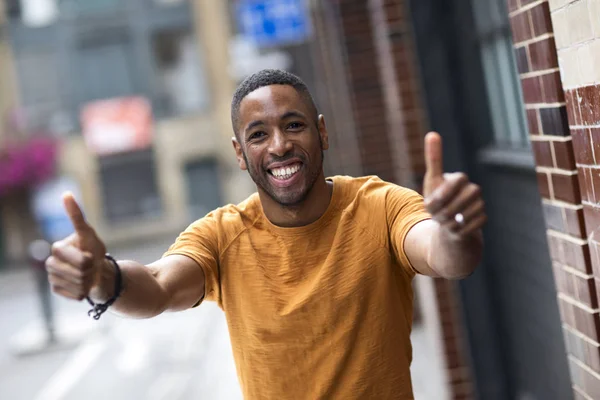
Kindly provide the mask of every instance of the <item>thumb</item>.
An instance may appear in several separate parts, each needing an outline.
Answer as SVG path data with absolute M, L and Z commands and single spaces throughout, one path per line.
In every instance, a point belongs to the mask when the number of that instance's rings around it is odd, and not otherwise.
M 68 216 L 77 234 L 81 235 L 88 232 L 90 227 L 85 220 L 83 213 L 81 209 L 76 200 L 71 192 L 66 192 L 63 196 L 63 203 Z
M 431 195 L 444 180 L 444 178 L 441 136 L 435 132 L 429 132 L 425 138 L 425 154 L 426 172 L 423 184 L 423 193 L 425 197 Z
M 442 140 L 440 135 L 436 132 L 429 132 L 425 138 L 425 151 L 426 175 L 430 178 L 439 178 L 443 177 L 444 170 L 443 169 Z

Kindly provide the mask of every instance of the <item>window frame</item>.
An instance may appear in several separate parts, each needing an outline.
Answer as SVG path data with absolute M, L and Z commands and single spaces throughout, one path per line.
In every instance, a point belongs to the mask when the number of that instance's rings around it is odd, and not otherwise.
M 526 120 L 525 107 L 513 43 L 508 10 L 505 0 L 471 0 L 471 5 L 476 31 L 473 38 L 479 52 L 486 85 L 486 92 L 492 120 L 494 147 L 498 149 L 505 149 L 527 151 L 530 147 L 529 134 Z

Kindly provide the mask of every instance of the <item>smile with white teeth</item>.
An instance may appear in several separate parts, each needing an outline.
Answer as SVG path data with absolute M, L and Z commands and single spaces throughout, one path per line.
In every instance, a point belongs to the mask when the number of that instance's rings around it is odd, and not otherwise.
M 271 169 L 270 171 L 272 175 L 279 179 L 284 180 L 291 178 L 300 168 L 300 164 L 295 164 L 290 166 L 278 168 Z

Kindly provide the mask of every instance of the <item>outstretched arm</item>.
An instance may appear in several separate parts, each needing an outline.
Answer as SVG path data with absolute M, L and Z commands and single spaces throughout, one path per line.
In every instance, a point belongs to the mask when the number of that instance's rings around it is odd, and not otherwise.
M 111 308 L 121 314 L 134 318 L 147 318 L 155 316 L 165 311 L 173 311 L 186 309 L 197 303 L 204 295 L 205 278 L 202 270 L 194 260 L 182 255 L 171 255 L 146 266 L 134 261 L 118 261 L 122 273 L 123 289 L 118 299 Z M 67 298 L 81 300 L 88 296 L 96 303 L 105 303 L 114 294 L 116 270 L 112 262 L 105 258 L 106 250 L 104 243 L 98 237 L 95 231 L 85 220 L 80 208 L 71 194 L 64 196 L 64 205 L 75 229 L 75 233 L 63 240 L 53 244 L 51 256 L 47 259 L 46 264 L 52 289 L 57 294 Z
M 479 186 L 470 182 L 467 176 L 461 173 L 443 173 L 441 139 L 437 133 L 429 133 L 425 140 L 425 153 L 427 170 L 424 182 L 425 207 L 432 216 L 432 220 L 425 220 L 415 225 L 407 234 L 404 245 L 405 251 L 414 268 L 424 275 L 454 279 L 459 279 L 469 276 L 481 261 L 483 246 L 483 238 L 481 230 L 487 219 Z

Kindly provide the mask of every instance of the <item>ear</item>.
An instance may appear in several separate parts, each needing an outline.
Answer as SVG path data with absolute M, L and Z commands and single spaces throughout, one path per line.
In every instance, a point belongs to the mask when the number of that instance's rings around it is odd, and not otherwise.
M 232 142 L 238 163 L 239 168 L 242 170 L 247 170 L 247 167 L 243 153 L 241 145 L 238 141 L 236 137 L 232 137 Z
M 323 146 L 323 150 L 327 150 L 329 148 L 328 137 L 328 133 L 324 117 L 321 113 L 318 118 L 318 129 L 321 140 Z

